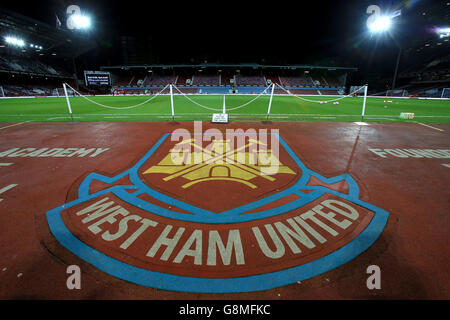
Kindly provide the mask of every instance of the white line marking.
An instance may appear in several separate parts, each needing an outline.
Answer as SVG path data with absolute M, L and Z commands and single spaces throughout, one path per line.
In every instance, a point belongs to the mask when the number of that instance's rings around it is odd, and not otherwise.
M 0 167 L 5 166 L 9 166 L 13 164 L 14 163 L 0 163 Z
M 127 116 L 122 116 L 124 117 L 117 116 L 115 117 L 104 117 L 104 119 L 115 119 L 126 118 L 130 118 Z
M 19 185 L 17 184 L 12 184 L 10 185 L 5 187 L 1 189 L 0 190 L 0 194 L 1 194 Z M 0 202 L 4 200 L 0 198 Z
M 288 119 L 289 117 L 274 116 L 270 116 L 270 118 L 283 119 Z M 233 116 L 232 118 L 234 118 Z
M 54 118 L 49 118 L 46 120 L 50 120 L 63 119 L 71 119 L 71 117 L 56 117 Z M 73 117 L 74 119 L 76 118 L 78 119 L 82 117 Z
M 445 130 L 434 127 L 433 126 L 422 123 L 416 122 L 416 123 L 421 125 L 424 126 L 428 127 L 432 129 L 437 130 L 442 132 L 445 131 Z
M 399 119 L 384 117 L 379 117 L 381 118 L 376 117 L 372 117 L 364 116 L 364 118 L 371 119 L 371 120 L 376 119 L 387 120 L 391 120 L 396 121 Z
M 444 166 L 450 168 L 450 164 L 441 164 Z
M 31 121 L 26 121 L 24 122 L 23 122 L 7 126 L 4 127 L 0 127 L 0 130 L 16 126 L 30 122 Z
M 365 122 L 353 122 L 356 124 L 362 126 L 366 126 L 369 125 Z

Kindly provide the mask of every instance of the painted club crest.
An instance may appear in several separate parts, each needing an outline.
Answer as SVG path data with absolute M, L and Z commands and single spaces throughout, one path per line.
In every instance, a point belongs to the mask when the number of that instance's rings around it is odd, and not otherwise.
M 327 178 L 307 168 L 278 133 L 251 135 L 239 133 L 229 134 L 225 137 L 197 133 L 183 139 L 175 138 L 173 134 L 164 134 L 141 159 L 113 178 L 91 172 L 78 187 L 78 199 L 47 212 L 47 219 L 51 232 L 62 245 L 83 260 L 112 276 L 144 286 L 174 291 L 224 293 L 266 290 L 311 278 L 344 264 L 368 249 L 376 240 L 386 225 L 389 213 L 359 199 L 359 188 L 355 180 L 348 174 Z

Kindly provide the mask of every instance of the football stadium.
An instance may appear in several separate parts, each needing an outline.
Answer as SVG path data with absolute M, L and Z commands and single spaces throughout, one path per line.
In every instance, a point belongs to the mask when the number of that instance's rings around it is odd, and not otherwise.
M 278 316 L 271 302 L 293 300 L 449 300 L 450 294 L 449 230 L 450 194 L 450 2 L 438 0 L 350 1 L 311 4 L 311 9 L 252 3 L 225 7 L 219 13 L 206 3 L 184 3 L 177 6 L 161 3 L 140 3 L 44 1 L 37 3 L 4 3 L 0 9 L 0 296 L 1 300 L 189 300 L 191 304 L 179 304 L 168 318 L 224 316 Z M 237 304 L 217 304 L 213 311 L 200 301 L 235 300 Z

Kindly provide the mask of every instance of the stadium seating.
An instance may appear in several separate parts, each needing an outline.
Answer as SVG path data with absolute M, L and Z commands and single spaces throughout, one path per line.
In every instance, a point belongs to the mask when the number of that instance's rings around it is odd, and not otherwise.
M 192 85 L 201 86 L 216 86 L 220 85 L 220 76 L 218 75 L 211 75 L 213 76 L 205 75 L 197 75 L 193 77 L 193 80 Z
M 236 75 L 235 78 L 237 87 L 238 86 L 264 86 L 266 85 L 266 81 L 264 77 L 262 76 L 248 76 Z
M 192 79 L 192 76 L 178 76 L 177 78 L 176 85 L 179 86 L 185 86 L 188 79 Z
M 425 63 L 421 62 L 415 65 L 411 66 L 406 70 L 398 74 L 398 82 L 401 88 L 407 90 L 411 94 L 430 97 L 440 97 L 442 94 L 442 89 L 450 86 L 450 55 L 446 54 L 432 57 Z
M 327 85 L 324 87 L 335 88 L 341 88 L 342 86 L 336 78 L 332 76 L 327 76 L 327 77 L 323 79 L 326 81 Z
M 121 87 L 125 87 L 130 85 L 132 80 L 135 78 L 131 76 L 123 76 L 125 77 L 121 77 L 113 84 L 116 86 Z
M 51 66 L 42 62 L 38 60 L 24 57 L 14 56 L 7 56 L 9 57 L 0 56 L 0 70 L 11 72 L 24 73 L 34 75 L 52 76 L 63 77 L 67 77 L 71 75 L 60 68 L 55 66 Z
M 179 88 L 178 86 L 178 88 L 182 93 L 187 94 L 194 94 L 198 93 L 198 88 L 191 88 L 187 87 L 186 89 L 186 87 L 182 88 L 184 87 Z M 174 91 L 175 94 L 179 93 L 177 89 L 176 91 Z
M 221 85 L 227 86 L 230 85 L 230 80 L 234 77 L 227 75 L 222 75 L 221 78 Z
M 281 82 L 283 86 L 288 87 L 315 87 L 314 83 L 310 77 L 280 77 Z
M 279 84 L 279 85 L 281 84 L 279 76 L 266 76 L 266 81 L 269 81 L 270 79 L 271 83 Z
M 50 96 L 55 94 L 56 85 L 52 86 L 53 85 L 44 85 L 46 84 L 38 85 L 7 85 L 2 85 L 5 96 L 11 96 L 9 97 L 20 96 Z
M 166 86 L 167 84 L 174 83 L 177 81 L 176 76 L 161 76 L 153 75 L 145 78 L 145 80 L 143 84 L 143 86 Z

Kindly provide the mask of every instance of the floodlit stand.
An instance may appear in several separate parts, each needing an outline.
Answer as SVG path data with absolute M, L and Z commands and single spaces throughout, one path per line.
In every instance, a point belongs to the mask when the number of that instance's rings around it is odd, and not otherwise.
M 64 92 L 65 94 L 66 100 L 68 107 L 69 113 L 71 117 L 72 122 L 74 122 L 73 120 L 73 116 L 71 107 L 67 91 L 66 84 L 67 83 L 63 83 Z

